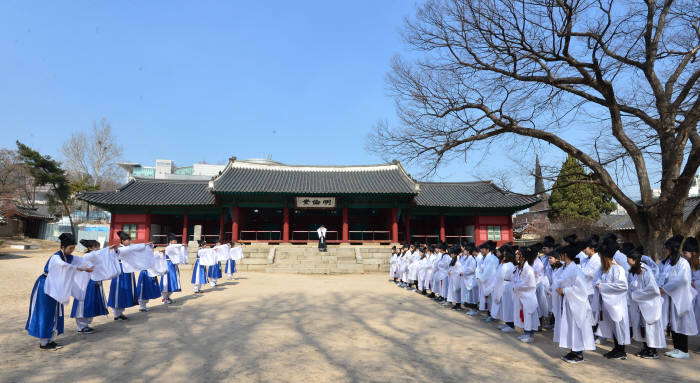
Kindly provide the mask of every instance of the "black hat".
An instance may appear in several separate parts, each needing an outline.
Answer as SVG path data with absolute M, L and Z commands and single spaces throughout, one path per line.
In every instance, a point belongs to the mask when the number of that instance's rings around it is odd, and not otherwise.
M 635 245 L 633 243 L 629 242 L 625 242 L 622 244 L 621 251 L 621 252 L 627 255 L 635 249 Z
M 679 250 L 683 241 L 683 236 L 677 234 L 670 238 L 665 242 L 664 247 L 671 250 Z
M 122 231 L 118 231 L 117 234 L 121 242 L 122 241 L 129 240 L 132 238 L 126 232 Z
M 611 238 L 606 238 L 606 239 L 600 247 L 598 251 L 603 256 L 607 258 L 611 258 L 612 259 L 619 248 L 619 246 L 616 241 L 613 241 L 609 239 Z
M 555 239 L 551 236 L 545 236 L 542 246 L 544 247 L 548 247 L 552 248 L 555 247 Z
M 169 233 L 168 232 L 167 237 L 168 242 L 172 241 L 176 241 L 177 239 L 176 235 L 173 233 Z
M 563 238 L 564 241 L 572 245 L 575 244 L 577 237 L 578 236 L 574 233 L 575 234 L 571 234 Z
M 396 250 L 398 248 L 396 246 L 392 246 L 392 250 Z
M 199 247 L 201 247 L 205 245 L 206 245 L 206 240 L 202 239 L 201 238 L 198 242 Z
M 99 242 L 95 240 L 86 239 L 82 239 L 78 242 L 80 242 L 80 244 L 89 249 L 90 248 L 99 246 Z
M 694 237 L 687 237 L 684 242 L 682 248 L 683 251 L 689 252 L 693 252 L 697 253 L 699 249 L 698 242 Z
M 594 234 L 589 237 L 589 238 L 584 244 L 584 248 L 589 247 L 595 249 L 600 245 L 600 238 L 598 235 Z
M 543 244 L 541 243 L 536 243 L 530 246 L 530 247 L 536 254 L 540 252 L 543 246 Z
M 632 248 L 632 249 L 625 253 L 626 257 L 632 259 L 633 259 L 638 262 L 640 262 L 641 261 L 642 253 L 637 250 L 636 248 Z
M 69 246 L 77 244 L 74 236 L 70 233 L 62 233 L 58 238 L 60 241 L 60 246 L 63 247 Z

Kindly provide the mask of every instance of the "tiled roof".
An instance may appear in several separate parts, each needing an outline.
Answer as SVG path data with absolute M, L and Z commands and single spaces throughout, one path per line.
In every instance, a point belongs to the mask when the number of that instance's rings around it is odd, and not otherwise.
M 635 226 L 628 214 L 622 215 L 602 215 L 595 225 L 605 228 L 606 230 L 623 231 L 635 230 Z M 700 202 L 700 197 L 689 197 L 685 203 L 683 211 L 683 220 L 685 221 L 693 210 Z
M 215 205 L 213 194 L 208 190 L 207 181 L 183 181 L 134 179 L 116 191 L 102 192 L 88 192 L 80 194 L 78 198 L 95 205 L 110 206 L 190 206 Z
M 502 190 L 489 181 L 479 181 L 475 182 L 450 183 L 432 182 L 420 182 L 420 193 L 415 197 L 416 206 L 423 207 L 451 207 L 474 208 L 502 208 L 521 209 L 529 207 L 540 201 L 537 197 L 519 194 Z
M 238 161 L 234 158 L 228 164 L 221 174 L 210 181 L 210 189 L 215 193 L 259 193 L 306 194 L 314 195 L 329 194 L 337 195 L 360 194 L 408 195 L 414 195 L 418 192 L 416 184 L 398 163 L 369 166 L 303 166 L 276 164 L 255 163 Z

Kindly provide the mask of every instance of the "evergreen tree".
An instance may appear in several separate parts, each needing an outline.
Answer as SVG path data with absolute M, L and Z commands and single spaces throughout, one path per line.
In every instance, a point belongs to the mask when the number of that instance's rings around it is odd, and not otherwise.
M 601 195 L 599 186 L 593 184 L 579 182 L 589 180 L 589 176 L 581 164 L 575 159 L 570 154 L 562 165 L 560 172 L 553 186 L 553 189 L 549 201 L 550 207 L 549 218 L 553 220 L 561 219 L 565 219 L 589 221 L 594 221 L 598 219 L 600 215 L 600 207 L 604 205 Z M 595 202 L 599 199 L 599 203 Z
M 60 167 L 60 163 L 48 156 L 44 156 L 31 148 L 17 141 L 18 153 L 21 158 L 25 162 L 34 178 L 35 185 L 40 186 L 48 185 L 50 188 L 49 202 L 59 204 L 62 206 L 69 219 L 72 233 L 75 237 L 75 230 L 71 215 L 70 207 L 72 191 L 71 190 L 71 185 L 66 175 L 64 170 Z

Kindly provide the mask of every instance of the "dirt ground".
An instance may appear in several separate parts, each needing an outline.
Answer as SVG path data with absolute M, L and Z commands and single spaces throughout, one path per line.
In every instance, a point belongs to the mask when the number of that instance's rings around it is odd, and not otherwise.
M 56 340 L 65 348 L 54 352 L 40 350 L 36 339 L 29 337 L 24 329 L 28 308 L 30 291 L 48 256 L 46 251 L 11 253 L 5 248 L 0 250 L 0 382 L 216 382 L 456 382 L 460 381 L 567 382 L 683 382 L 700 381 L 700 354 L 691 354 L 691 360 L 681 361 L 663 357 L 658 360 L 642 360 L 631 355 L 627 361 L 608 361 L 601 356 L 611 347 L 603 344 L 595 353 L 587 353 L 585 364 L 569 365 L 558 359 L 564 352 L 551 342 L 551 332 L 538 333 L 534 344 L 528 345 L 518 342 L 515 334 L 502 334 L 495 326 L 443 307 L 428 299 L 388 283 L 385 274 L 324 276 L 245 273 L 199 295 L 192 295 L 190 267 L 182 270 L 183 292 L 174 294 L 175 304 L 168 306 L 152 301 L 150 313 L 140 313 L 134 308 L 126 310 L 130 321 L 113 321 L 111 317 L 97 318 L 92 326 L 98 331 L 91 335 L 77 335 L 74 320 L 66 319 L 66 332 Z M 694 350 L 700 342 L 694 336 L 690 345 Z M 630 355 L 638 351 L 638 344 L 628 349 Z

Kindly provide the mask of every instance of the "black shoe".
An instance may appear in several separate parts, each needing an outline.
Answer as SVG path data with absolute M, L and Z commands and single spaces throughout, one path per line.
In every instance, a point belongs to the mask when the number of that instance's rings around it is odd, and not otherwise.
M 84 334 L 91 334 L 95 332 L 95 330 L 89 327 L 86 327 L 81 330 L 78 331 L 79 333 Z
M 610 359 L 622 360 L 626 360 L 627 356 L 625 352 L 621 350 L 617 349 L 618 350 L 614 350 L 604 356 L 607 358 Z
M 645 350 L 641 353 L 640 357 L 646 359 L 659 359 L 659 356 L 656 350 L 650 348 Z
M 571 352 L 565 356 L 562 357 L 562 360 L 568 363 L 580 363 L 584 362 L 584 360 L 583 356 L 573 352 Z
M 129 318 L 122 314 L 122 315 L 118 317 L 120 320 L 128 320 Z
M 45 345 L 40 345 L 40 349 L 43 350 L 55 351 L 63 347 L 56 344 L 54 341 L 50 342 Z

